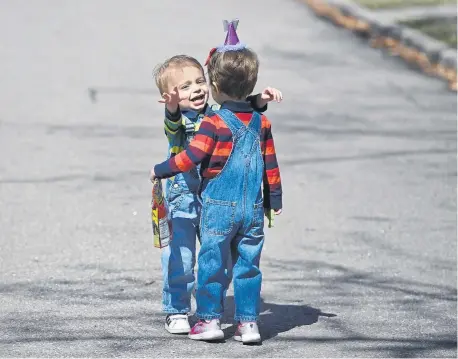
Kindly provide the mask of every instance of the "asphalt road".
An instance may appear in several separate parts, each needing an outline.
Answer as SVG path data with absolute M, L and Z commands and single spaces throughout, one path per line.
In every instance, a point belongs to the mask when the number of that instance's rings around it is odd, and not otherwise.
M 315 17 L 303 3 L 290 0 L 213 1 L 81 0 L 1 0 L 0 13 L 0 357 L 456 357 L 456 175 L 456 95 L 448 92 L 443 82 L 425 76 L 367 46 L 365 42 Z M 262 346 L 243 346 L 231 338 L 235 328 L 228 312 L 225 319 L 226 342 L 215 344 L 189 341 L 186 337 L 166 335 L 160 310 L 161 288 L 159 250 L 152 247 L 149 168 L 166 156 L 166 143 L 162 128 L 162 110 L 151 77 L 151 68 L 165 58 L 183 52 L 205 61 L 209 49 L 225 40 L 221 20 L 240 17 L 239 37 L 259 53 L 261 64 L 258 90 L 268 85 L 282 89 L 285 101 L 269 108 L 284 184 L 284 215 L 276 219 L 276 227 L 267 231 L 263 259 Z M 94 104 L 88 96 L 88 87 L 101 87 Z

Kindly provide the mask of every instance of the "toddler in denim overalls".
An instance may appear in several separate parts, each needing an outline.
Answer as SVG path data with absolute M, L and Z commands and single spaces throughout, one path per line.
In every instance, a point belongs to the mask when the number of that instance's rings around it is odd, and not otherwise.
M 163 275 L 163 291 L 162 300 L 163 310 L 167 315 L 165 323 L 166 330 L 174 334 L 188 333 L 191 329 L 188 320 L 188 313 L 191 309 L 190 301 L 195 281 L 194 273 L 196 244 L 196 237 L 199 233 L 199 228 L 201 205 L 197 194 L 200 183 L 199 166 L 167 180 L 166 189 L 172 222 L 173 238 L 169 246 L 163 249 L 161 256 Z M 169 159 L 185 149 L 194 136 L 199 127 L 203 117 L 214 115 L 213 110 L 219 108 L 219 105 L 208 106 L 208 87 L 202 66 L 196 59 L 185 55 L 171 57 L 156 69 L 155 74 L 156 83 L 164 98 L 161 102 L 166 104 L 164 125 L 169 145 Z M 267 88 L 259 96 L 250 96 L 247 100 L 259 111 L 265 111 L 272 95 L 279 92 L 275 89 Z
M 256 83 L 258 68 L 257 55 L 239 43 L 231 43 L 226 39 L 225 45 L 210 52 L 208 67 L 213 99 L 221 105 L 221 109 L 204 118 L 194 139 L 184 151 L 167 161 L 155 166 L 151 177 L 167 178 L 201 164 L 200 172 L 203 178 L 199 194 L 202 202 L 202 215 L 200 221 L 201 247 L 198 260 L 199 265 L 196 297 L 198 322 L 189 333 L 190 339 L 205 340 L 218 340 L 224 337 L 219 320 L 222 316 L 224 293 L 231 279 L 225 271 L 227 260 L 232 256 L 235 305 L 235 318 L 239 324 L 234 338 L 245 343 L 261 341 L 257 324 L 262 276 L 259 266 L 260 257 L 264 239 L 264 211 L 273 209 L 280 215 L 282 206 L 282 196 L 280 175 L 269 121 L 254 110 L 249 102 L 243 100 L 253 89 Z M 235 34 L 236 22 L 227 24 L 228 37 Z M 264 199 L 262 191 L 264 186 Z

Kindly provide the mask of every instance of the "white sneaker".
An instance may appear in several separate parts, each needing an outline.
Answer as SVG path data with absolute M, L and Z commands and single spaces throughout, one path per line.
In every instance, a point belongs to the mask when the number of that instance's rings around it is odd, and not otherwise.
M 244 323 L 239 323 L 238 326 L 237 330 L 234 336 L 235 341 L 240 341 L 244 343 L 253 343 L 260 342 L 261 340 L 261 335 L 260 335 L 258 326 L 256 322 L 242 322 Z
M 224 338 L 224 333 L 221 329 L 220 320 L 218 319 L 211 320 L 199 320 L 194 326 L 188 335 L 189 338 L 195 340 L 202 340 L 206 341 L 221 340 Z
M 170 314 L 172 315 L 167 315 L 165 322 L 165 328 L 169 333 L 174 334 L 188 334 L 191 328 L 188 319 L 188 315 L 186 314 Z

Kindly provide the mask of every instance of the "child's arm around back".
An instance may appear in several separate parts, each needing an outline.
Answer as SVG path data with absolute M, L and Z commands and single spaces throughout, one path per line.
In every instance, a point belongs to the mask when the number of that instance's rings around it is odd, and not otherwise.
M 180 173 L 189 171 L 200 163 L 208 156 L 212 154 L 217 140 L 217 129 L 214 123 L 209 117 L 205 117 L 202 121 L 200 127 L 193 140 L 189 144 L 186 149 L 181 152 L 177 155 L 155 166 L 153 170 L 154 176 L 158 178 L 168 178 Z

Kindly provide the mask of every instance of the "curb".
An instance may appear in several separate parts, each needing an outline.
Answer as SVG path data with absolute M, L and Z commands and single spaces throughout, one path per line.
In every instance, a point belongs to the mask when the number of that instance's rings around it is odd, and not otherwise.
M 457 92 L 457 51 L 440 41 L 432 38 L 418 31 L 393 22 L 381 20 L 376 13 L 360 6 L 349 0 L 304 0 L 307 4 L 317 15 L 353 32 L 368 39 L 372 48 L 384 48 L 392 55 L 401 57 L 405 62 L 418 68 L 425 74 L 438 77 L 448 82 L 448 89 Z

